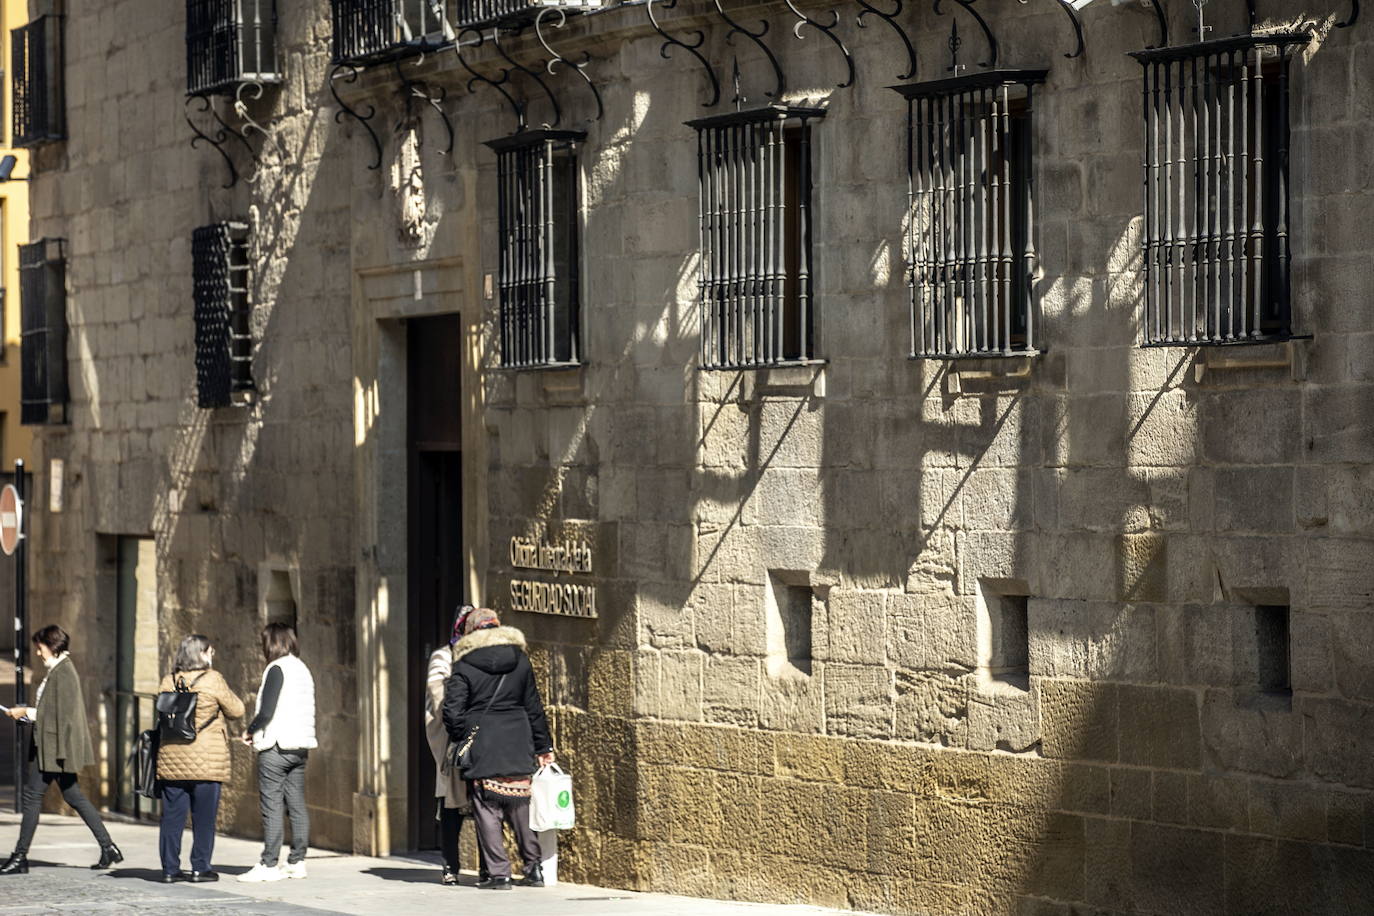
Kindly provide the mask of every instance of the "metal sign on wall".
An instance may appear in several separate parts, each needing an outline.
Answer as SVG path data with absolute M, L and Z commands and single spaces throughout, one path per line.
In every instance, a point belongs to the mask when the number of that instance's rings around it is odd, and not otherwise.
M 509 593 L 511 610 L 589 618 L 597 618 L 596 585 L 582 581 L 544 581 L 540 579 L 522 578 L 517 574 L 510 582 Z M 511 566 L 516 570 L 533 570 L 563 576 L 584 576 L 593 573 L 593 551 L 587 539 L 569 537 L 551 540 L 541 531 L 536 537 L 517 536 L 510 538 L 509 555 Z

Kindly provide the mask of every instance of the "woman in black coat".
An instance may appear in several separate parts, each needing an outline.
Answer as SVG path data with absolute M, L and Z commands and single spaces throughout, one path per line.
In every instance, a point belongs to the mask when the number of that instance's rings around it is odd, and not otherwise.
M 524 864 L 522 886 L 543 887 L 540 846 L 529 826 L 530 779 L 536 768 L 554 761 L 547 721 L 528 657 L 524 635 L 516 628 L 502 626 L 495 612 L 484 608 L 470 613 L 463 638 L 453 647 L 454 665 L 445 689 L 443 720 L 450 739 L 460 747 L 476 728 L 468 765 L 462 775 L 468 781 L 479 841 L 489 875 L 477 885 L 485 889 L 510 889 L 512 868 L 503 841 L 502 821 L 511 824 Z

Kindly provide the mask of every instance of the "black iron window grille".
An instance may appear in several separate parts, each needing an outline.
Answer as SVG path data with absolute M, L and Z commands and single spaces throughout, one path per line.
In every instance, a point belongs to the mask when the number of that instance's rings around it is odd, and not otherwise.
M 21 333 L 21 423 L 27 425 L 57 424 L 66 422 L 68 397 L 66 347 L 67 335 L 64 240 L 44 238 L 33 243 L 19 246 Z
M 1290 63 L 1293 50 L 1311 41 L 1307 32 L 1249 36 L 1134 53 L 1144 67 L 1144 208 L 1143 249 L 1144 293 L 1143 342 L 1145 346 L 1225 345 L 1291 338 L 1289 193 Z
M 277 17 L 275 0 L 186 0 L 187 93 L 191 95 L 231 91 L 242 83 L 276 83 L 281 79 L 276 50 Z
M 1044 81 L 1046 70 L 1032 71 L 989 71 L 955 78 L 894 87 L 908 102 L 907 164 L 909 179 L 906 254 L 911 303 L 910 355 L 914 358 L 948 358 L 1026 355 L 1037 352 L 1034 330 L 1032 284 L 1034 264 L 1031 112 L 1034 87 Z
M 532 21 L 543 8 L 554 6 L 568 11 L 593 9 L 601 6 L 600 0 L 456 0 L 456 23 L 460 28 L 473 27 L 498 23 L 502 24 L 522 21 Z
M 700 246 L 699 291 L 700 296 L 701 366 L 705 369 L 742 369 L 804 364 L 815 361 L 812 237 L 815 214 L 812 199 L 813 148 L 810 122 L 823 116 L 825 110 L 778 105 L 687 122 L 698 131 Z
M 581 362 L 580 328 L 579 213 L 577 146 L 586 136 L 582 131 L 530 130 L 486 143 L 497 153 L 499 252 L 499 316 L 500 356 L 502 368 L 551 368 L 575 365 Z
M 222 407 L 247 400 L 244 394 L 254 390 L 251 368 L 252 351 L 251 312 L 249 297 L 248 225 L 237 222 L 221 222 L 194 229 L 192 239 L 194 319 L 195 323 L 195 361 L 197 377 L 197 403 L 200 408 Z
M 31 147 L 63 139 L 66 135 L 63 75 L 63 32 L 61 16 L 45 15 L 11 31 L 13 95 L 13 142 L 16 147 Z
M 385 60 L 418 50 L 436 48 L 452 40 L 452 27 L 445 29 L 445 8 L 454 0 L 331 0 L 333 27 L 332 59 L 336 63 L 371 63 Z

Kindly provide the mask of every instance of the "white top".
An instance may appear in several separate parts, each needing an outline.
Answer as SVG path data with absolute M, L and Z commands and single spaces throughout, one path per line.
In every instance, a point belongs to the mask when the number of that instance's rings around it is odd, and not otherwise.
M 317 747 L 315 724 L 316 713 L 314 681 L 307 667 L 296 655 L 287 655 L 273 661 L 265 670 L 255 705 L 255 713 L 259 710 L 268 673 L 274 668 L 280 669 L 283 679 L 282 689 L 272 717 L 265 727 L 253 735 L 253 747 L 260 752 L 275 746 L 283 750 L 309 750 Z

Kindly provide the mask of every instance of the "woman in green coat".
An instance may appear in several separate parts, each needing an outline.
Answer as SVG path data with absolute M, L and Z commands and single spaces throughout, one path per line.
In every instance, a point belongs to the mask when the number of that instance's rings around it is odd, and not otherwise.
M 81 790 L 77 781 L 77 772 L 95 762 L 80 679 L 68 654 L 69 636 L 59 626 L 51 625 L 38 631 L 32 638 L 48 672 L 37 690 L 35 707 L 13 707 L 8 714 L 16 720 L 27 718 L 34 722 L 29 751 L 28 779 L 22 791 L 22 822 L 18 841 L 10 857 L 0 868 L 0 875 L 27 874 L 29 869 L 27 854 L 38 820 L 44 794 L 51 783 L 57 783 L 66 802 L 78 812 L 100 845 L 102 857 L 92 868 L 103 869 L 123 860 L 122 854 L 110 837 L 97 811 Z

